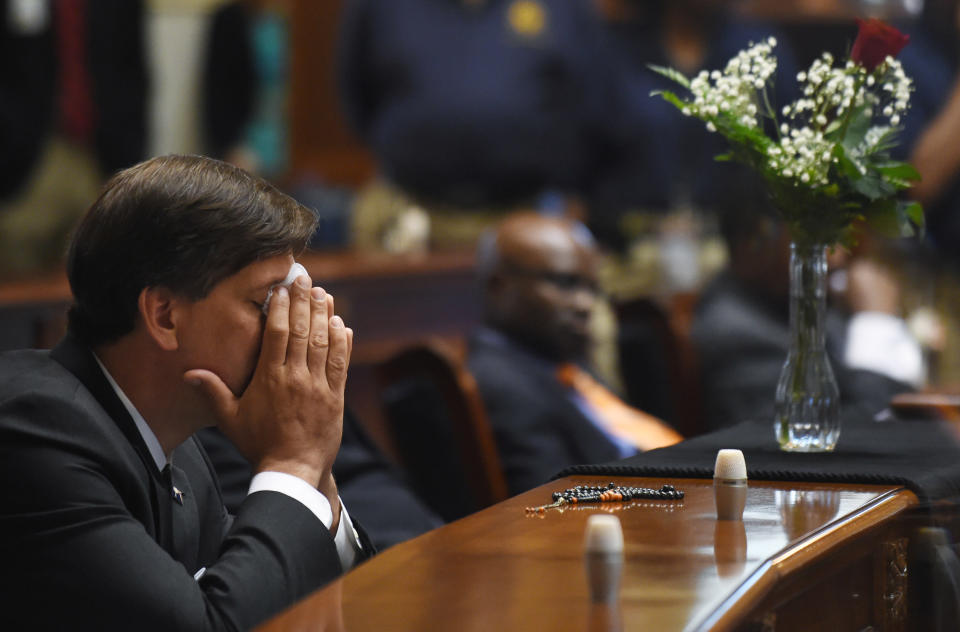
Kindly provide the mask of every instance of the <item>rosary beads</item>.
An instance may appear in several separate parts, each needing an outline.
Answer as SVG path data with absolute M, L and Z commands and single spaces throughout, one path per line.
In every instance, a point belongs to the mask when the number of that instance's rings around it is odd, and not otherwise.
M 544 513 L 547 509 L 592 502 L 624 502 L 636 499 L 663 500 L 678 500 L 684 498 L 684 492 L 676 489 L 671 485 L 665 484 L 658 490 L 649 488 L 626 486 L 617 486 L 612 482 L 605 486 L 591 486 L 579 485 L 575 487 L 553 493 L 553 503 L 537 507 L 527 507 L 526 512 L 531 513 Z

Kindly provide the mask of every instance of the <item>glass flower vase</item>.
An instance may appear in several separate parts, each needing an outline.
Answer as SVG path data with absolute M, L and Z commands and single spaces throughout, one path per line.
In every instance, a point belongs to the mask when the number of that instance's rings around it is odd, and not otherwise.
M 816 452 L 833 451 L 840 434 L 839 390 L 826 350 L 825 322 L 827 274 L 826 245 L 807 245 L 791 243 L 790 278 L 789 350 L 778 381 L 775 398 L 774 421 L 776 437 L 781 450 L 795 452 Z

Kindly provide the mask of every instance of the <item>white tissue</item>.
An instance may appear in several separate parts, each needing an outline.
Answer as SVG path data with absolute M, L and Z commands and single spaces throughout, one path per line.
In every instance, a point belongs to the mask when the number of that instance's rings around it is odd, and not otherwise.
M 270 300 L 276 287 L 281 286 L 289 288 L 299 276 L 310 276 L 304 266 L 294 261 L 287 275 L 283 281 L 270 287 L 262 309 L 264 314 L 267 314 L 269 309 Z

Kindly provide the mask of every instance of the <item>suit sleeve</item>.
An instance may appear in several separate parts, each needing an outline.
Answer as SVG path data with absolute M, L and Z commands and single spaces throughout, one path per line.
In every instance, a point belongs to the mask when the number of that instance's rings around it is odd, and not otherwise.
M 78 626 L 87 629 L 190 630 L 249 629 L 341 573 L 333 538 L 312 513 L 298 502 L 276 492 L 260 492 L 248 496 L 223 540 L 218 557 L 198 581 L 154 540 L 153 525 L 145 525 L 134 516 L 149 515 L 150 494 L 145 494 L 135 469 L 143 466 L 121 436 L 88 430 L 100 428 L 68 404 L 35 400 L 0 404 L 0 480 L 8 482 L 0 492 L 0 531 L 7 535 L 0 542 L 5 565 L 1 589 L 8 602 L 0 612 L 0 629 L 52 629 Z

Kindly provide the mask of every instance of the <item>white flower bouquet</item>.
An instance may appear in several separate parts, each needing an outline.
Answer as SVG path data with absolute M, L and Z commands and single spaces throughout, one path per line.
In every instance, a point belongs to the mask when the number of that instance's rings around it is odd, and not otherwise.
M 909 164 L 891 159 L 903 116 L 909 107 L 911 81 L 895 58 L 909 38 L 878 20 L 859 21 L 860 29 L 848 60 L 836 66 L 834 57 L 827 51 L 796 77 L 802 93 L 798 99 L 777 110 L 769 99 L 768 86 L 776 70 L 775 38 L 751 46 L 730 60 L 724 70 L 703 71 L 691 80 L 673 69 L 651 65 L 651 69 L 686 87 L 691 96 L 685 99 L 669 91 L 653 91 L 684 113 L 704 121 L 708 131 L 723 134 L 732 150 L 716 159 L 738 161 L 751 167 L 764 178 L 777 210 L 785 221 L 795 243 L 831 245 L 839 242 L 848 246 L 855 242 L 854 227 L 864 220 L 886 235 L 913 236 L 923 231 L 924 221 L 921 204 L 898 198 L 920 176 Z

